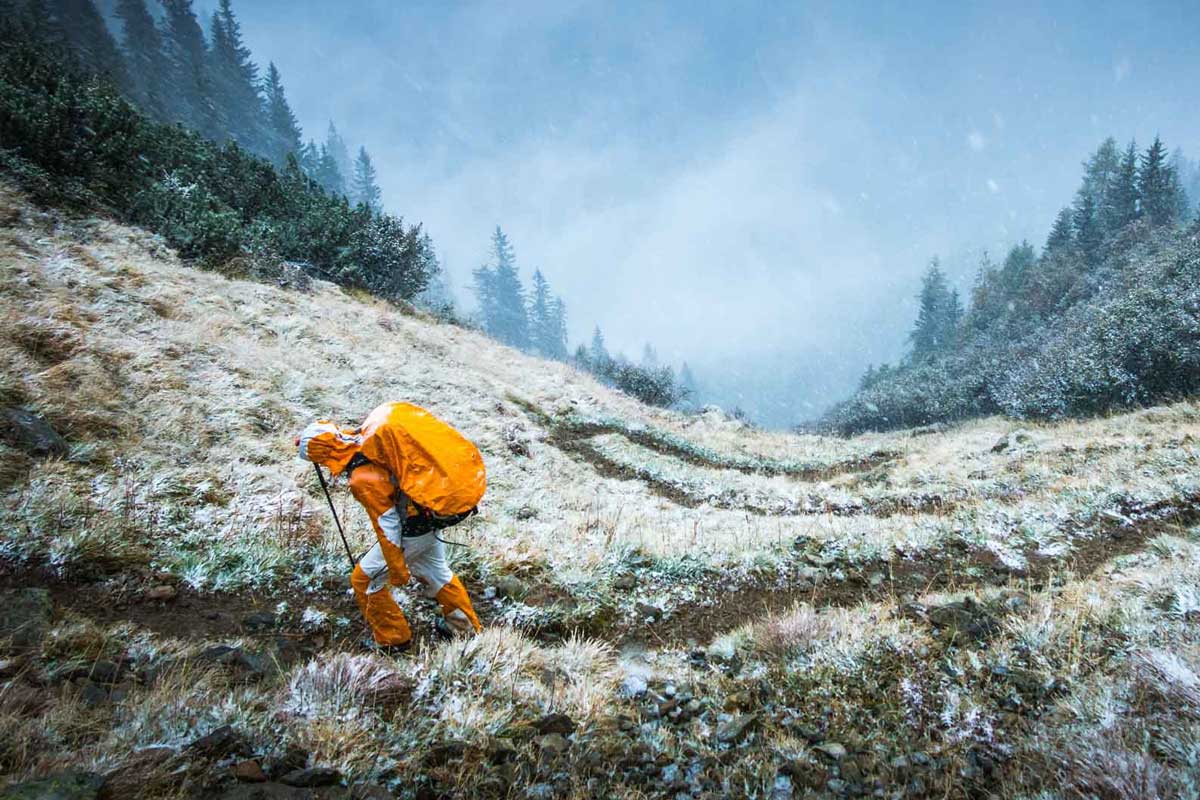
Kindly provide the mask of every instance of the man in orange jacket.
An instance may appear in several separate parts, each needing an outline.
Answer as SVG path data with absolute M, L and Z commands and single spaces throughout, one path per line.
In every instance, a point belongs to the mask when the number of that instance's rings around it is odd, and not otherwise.
M 325 419 L 308 426 L 297 440 L 300 457 L 329 469 L 335 476 L 348 471 L 350 490 L 369 516 L 378 539 L 353 568 L 350 579 L 358 605 L 371 629 L 375 645 L 381 650 L 396 651 L 408 648 L 412 635 L 409 624 L 389 589 L 389 585 L 404 586 L 412 577 L 418 581 L 425 596 L 438 602 L 444 615 L 437 622 L 436 632 L 446 638 L 477 633 L 481 626 L 465 588 L 447 565 L 444 543 L 430 530 L 413 535 L 405 532 L 406 522 L 415 529 L 416 508 L 399 490 L 392 474 L 386 467 L 366 459 L 361 452 L 363 437 L 359 429 L 343 429 Z

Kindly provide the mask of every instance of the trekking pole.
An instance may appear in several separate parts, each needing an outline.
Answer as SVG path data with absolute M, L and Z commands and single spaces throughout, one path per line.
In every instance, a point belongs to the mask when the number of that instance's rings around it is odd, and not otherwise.
M 328 490 L 326 481 L 318 464 L 314 463 L 313 465 L 327 500 L 349 560 L 352 570 L 355 566 L 355 561 L 334 506 L 332 499 Z

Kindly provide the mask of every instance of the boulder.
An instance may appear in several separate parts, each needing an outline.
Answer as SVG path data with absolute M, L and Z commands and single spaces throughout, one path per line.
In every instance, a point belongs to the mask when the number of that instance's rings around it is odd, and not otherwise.
M 99 774 L 73 769 L 53 773 L 41 779 L 11 785 L 0 791 L 0 800 L 95 800 L 99 797 L 105 779 Z
M 757 714 L 734 714 L 730 719 L 722 723 L 718 727 L 716 734 L 718 742 L 728 744 L 738 743 L 744 739 L 757 721 Z
M 336 769 L 324 767 L 315 767 L 295 770 L 284 775 L 279 779 L 281 783 L 289 786 L 309 788 L 331 786 L 336 785 L 341 782 L 341 773 Z
M 818 744 L 813 747 L 814 750 L 833 761 L 839 761 L 847 755 L 847 749 L 840 743 L 832 741 L 826 741 Z
M 270 612 L 257 612 L 247 615 L 242 621 L 243 628 L 248 631 L 263 631 L 275 628 L 277 623 L 277 618 L 275 614 Z
M 528 594 L 528 588 L 524 582 L 514 576 L 504 575 L 497 578 L 494 583 L 498 597 L 516 600 L 521 600 Z
M 189 753 L 196 756 L 215 760 L 236 754 L 246 754 L 249 748 L 243 736 L 229 725 L 225 725 L 215 729 L 208 734 L 193 741 L 186 747 Z
M 556 733 L 550 733 L 538 738 L 536 742 L 540 750 L 550 755 L 558 755 L 566 751 L 570 745 L 567 739 L 560 734 Z
M 552 713 L 544 716 L 535 723 L 535 727 L 541 735 L 556 733 L 566 736 L 572 734 L 576 729 L 576 725 L 570 717 L 564 714 L 558 713 Z
M 50 594 L 47 590 L 39 588 L 8 589 L 0 593 L 0 639 L 9 639 L 14 649 L 28 649 L 38 646 L 45 637 L 51 622 L 53 611 L 53 605 Z
M 35 456 L 65 456 L 69 451 L 69 446 L 65 439 L 60 435 L 42 418 L 22 409 L 6 408 L 0 410 L 0 430 L 3 434 L 3 438 L 15 447 Z
M 165 602 L 174 599 L 178 593 L 176 587 L 168 584 L 163 584 L 152 587 L 146 594 L 146 598 L 151 601 L 158 602 Z
M 241 782 L 254 783 L 262 783 L 267 781 L 267 776 L 257 761 L 252 759 L 248 759 L 237 762 L 232 769 L 235 779 Z

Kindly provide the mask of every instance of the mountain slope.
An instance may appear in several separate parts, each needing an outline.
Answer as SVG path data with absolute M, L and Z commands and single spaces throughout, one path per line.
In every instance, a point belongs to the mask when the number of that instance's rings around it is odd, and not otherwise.
M 336 767 L 343 779 L 408 796 L 797 796 L 807 789 L 827 795 L 1035 796 L 1044 786 L 1112 797 L 1184 792 L 1194 760 L 1200 662 L 1199 407 L 1193 401 L 1099 420 L 1017 428 L 1006 419 L 848 439 L 756 432 L 715 412 L 691 417 L 644 407 L 564 365 L 526 357 L 476 334 L 322 282 L 301 293 L 189 268 L 155 237 L 114 223 L 41 211 L 8 186 L 0 187 L 0 405 L 37 412 L 71 443 L 67 458 L 31 457 L 14 443 L 3 445 L 0 559 L 6 613 L 47 586 L 53 613 L 31 612 L 37 641 L 4 657 L 0 700 L 0 772 L 17 781 L 76 766 L 104 776 L 112 796 L 240 796 L 231 764 L 251 758 L 276 779 L 293 766 Z M 344 558 L 311 468 L 295 459 L 293 434 L 319 415 L 352 423 L 391 398 L 420 403 L 479 443 L 490 473 L 481 515 L 446 535 L 469 545 L 451 550 L 488 628 L 480 639 L 443 646 L 421 639 L 417 655 L 399 662 L 354 652 L 361 627 L 346 591 Z M 366 520 L 339 486 L 334 493 L 357 550 L 370 542 Z M 430 612 L 403 591 L 400 602 L 426 623 Z

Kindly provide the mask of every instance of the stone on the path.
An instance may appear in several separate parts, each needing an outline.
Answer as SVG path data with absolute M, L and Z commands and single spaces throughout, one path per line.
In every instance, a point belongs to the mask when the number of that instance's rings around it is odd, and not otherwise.
M 825 741 L 814 746 L 813 749 L 830 759 L 834 761 L 839 761 L 847 755 L 847 751 L 844 745 L 838 742 L 832 741 Z
M 15 447 L 35 456 L 65 456 L 69 451 L 69 446 L 65 439 L 54 430 L 43 418 L 22 409 L 6 408 L 0 410 L 0 429 L 5 439 Z
M 537 746 L 543 751 L 553 755 L 557 755 L 566 751 L 569 747 L 569 741 L 559 733 L 549 733 L 536 739 Z
M 987 639 L 999 630 L 999 622 L 975 602 L 972 598 L 968 597 L 961 601 L 930 609 L 928 613 L 928 620 L 939 632 L 941 638 L 949 643 L 968 641 L 979 642 Z
M 739 742 L 746 737 L 757 720 L 757 714 L 736 714 L 718 726 L 716 734 L 718 742 L 732 744 Z
M 310 788 L 336 785 L 341 781 L 341 775 L 338 770 L 326 767 L 315 767 L 295 770 L 284 775 L 280 778 L 280 782 L 288 786 Z
M 243 736 L 229 725 L 224 725 L 215 729 L 208 734 L 193 741 L 187 747 L 188 752 L 197 756 L 214 760 L 237 754 L 245 754 L 248 749 L 247 744 Z
M 234 765 L 233 770 L 234 777 L 240 782 L 259 783 L 266 782 L 268 779 L 257 760 L 250 759 L 240 761 Z
M 232 667 L 239 672 L 252 677 L 257 677 L 263 675 L 267 668 L 265 661 L 260 655 L 249 653 L 242 648 L 225 645 L 217 645 L 205 649 L 197 656 L 198 660 L 216 663 Z
M 1002 436 L 992 447 L 990 452 L 997 453 L 1002 453 L 1018 445 L 1028 444 L 1032 441 L 1032 437 L 1029 432 L 1023 429 L 1019 429 Z
M 272 629 L 277 625 L 277 618 L 275 614 L 270 612 L 256 612 L 248 615 L 243 619 L 242 624 L 247 631 L 260 631 Z
M 146 596 L 148 600 L 158 602 L 164 602 L 172 600 L 177 596 L 178 592 L 175 586 L 168 584 L 161 584 L 152 588 L 147 592 Z
M 565 736 L 574 733 L 576 726 L 575 722 L 567 715 L 560 713 L 552 713 L 544 716 L 535 723 L 535 727 L 540 734 L 544 734 L 557 733 Z
M 0 800 L 94 800 L 99 797 L 101 789 L 104 784 L 104 778 L 100 774 L 74 769 L 69 769 L 53 773 L 41 779 L 11 785 L 0 791 Z
M 624 574 L 616 578 L 613 583 L 613 587 L 618 590 L 628 591 L 634 589 L 639 584 L 636 576 L 632 574 Z
M 638 617 L 644 620 L 658 621 L 662 617 L 663 613 L 662 609 L 654 605 L 643 602 L 638 602 L 635 607 Z
M 35 647 L 40 644 L 47 634 L 53 614 L 53 606 L 50 594 L 47 590 L 39 588 L 8 589 L 0 593 L 0 639 L 10 640 L 14 649 L 25 649 Z
M 523 599 L 528 594 L 528 589 L 524 582 L 514 576 L 506 575 L 502 575 L 495 580 L 494 584 L 498 596 L 502 598 L 517 600 Z

